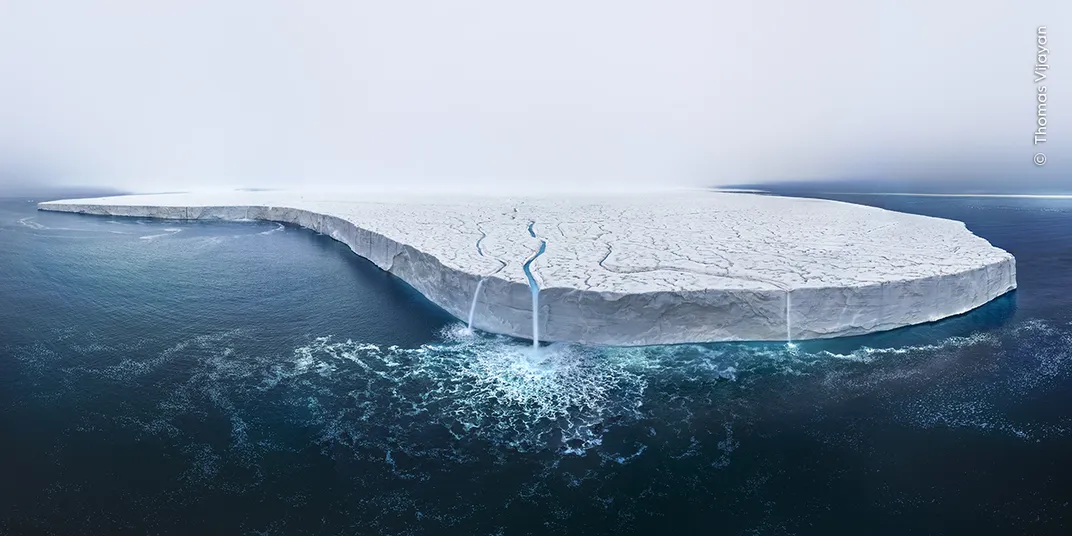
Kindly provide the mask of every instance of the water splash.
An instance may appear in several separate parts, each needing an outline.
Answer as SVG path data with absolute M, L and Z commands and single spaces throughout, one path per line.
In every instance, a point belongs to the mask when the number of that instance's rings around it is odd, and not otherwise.
M 486 441 L 518 452 L 542 450 L 583 452 L 600 445 L 609 420 L 620 422 L 640 418 L 647 366 L 645 352 L 607 352 L 577 345 L 551 344 L 536 353 L 509 337 L 470 333 L 460 322 L 443 330 L 444 343 L 405 348 L 319 338 L 295 350 L 293 358 L 275 364 L 262 383 L 265 390 L 294 390 L 292 400 L 303 411 L 302 422 L 320 424 L 327 443 L 366 435 L 361 432 L 371 424 L 390 427 L 397 448 L 414 454 L 428 435 L 445 429 L 457 442 Z

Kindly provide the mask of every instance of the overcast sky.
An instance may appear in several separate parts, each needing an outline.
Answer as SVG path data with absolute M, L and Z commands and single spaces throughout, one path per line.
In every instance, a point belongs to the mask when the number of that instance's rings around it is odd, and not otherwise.
M 774 0 L 765 2 L 680 0 L 545 0 L 525 3 L 496 0 L 297 1 L 247 0 L 0 0 L 0 186 L 42 181 L 149 191 L 219 187 L 372 186 L 478 189 L 550 189 L 728 184 L 792 179 L 881 177 L 989 184 L 1006 191 L 1029 182 L 1072 186 L 1072 2 L 1065 0 Z M 1048 26 L 1049 142 L 1033 146 L 1036 94 L 1033 72 L 1038 25 Z M 1042 169 L 1031 162 L 1040 150 L 1050 159 Z

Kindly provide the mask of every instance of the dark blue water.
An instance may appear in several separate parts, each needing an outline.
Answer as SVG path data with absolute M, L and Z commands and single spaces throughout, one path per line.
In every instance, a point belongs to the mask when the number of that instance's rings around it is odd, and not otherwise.
M 992 533 L 1068 534 L 1072 509 L 1072 201 L 1050 200 L 844 196 L 846 200 L 966 221 L 970 229 L 1017 256 L 1019 291 L 965 316 L 880 335 L 799 345 L 745 344 L 608 349 L 553 344 L 534 354 L 529 341 L 465 333 L 463 325 L 328 237 L 271 223 L 189 223 L 38 213 L 28 198 L 0 201 L 0 534 L 893 534 Z

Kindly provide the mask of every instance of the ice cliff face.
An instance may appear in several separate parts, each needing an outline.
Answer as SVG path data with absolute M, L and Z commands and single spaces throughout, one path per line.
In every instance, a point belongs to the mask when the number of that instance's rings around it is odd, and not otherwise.
M 166 194 L 41 202 L 40 210 L 177 219 L 266 220 L 298 225 L 331 236 L 374 264 L 406 281 L 426 297 L 462 321 L 472 315 L 474 328 L 531 339 L 537 329 L 540 339 L 614 345 L 635 345 L 717 341 L 806 339 L 856 335 L 926 322 L 969 311 L 1015 288 L 1015 259 L 969 232 L 963 223 L 832 201 L 696 191 L 638 196 L 511 198 L 393 196 L 350 194 L 317 195 L 276 192 L 234 192 L 218 194 Z M 532 287 L 538 288 L 538 313 L 534 324 Z

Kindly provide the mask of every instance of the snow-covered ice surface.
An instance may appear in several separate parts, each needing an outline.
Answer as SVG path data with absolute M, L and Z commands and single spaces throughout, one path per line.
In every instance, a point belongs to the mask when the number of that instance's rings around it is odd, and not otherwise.
M 639 345 L 722 341 L 807 339 L 857 335 L 936 320 L 971 310 L 1015 288 L 1015 259 L 969 231 L 959 222 L 833 201 L 701 191 L 566 197 L 499 197 L 237 191 L 207 194 L 158 194 L 40 202 L 39 209 L 105 215 L 183 219 L 266 220 L 294 224 L 328 235 L 403 280 L 451 314 L 481 330 L 531 339 L 536 327 L 541 340 L 618 345 Z M 532 284 L 538 286 L 538 324 L 533 323 Z

